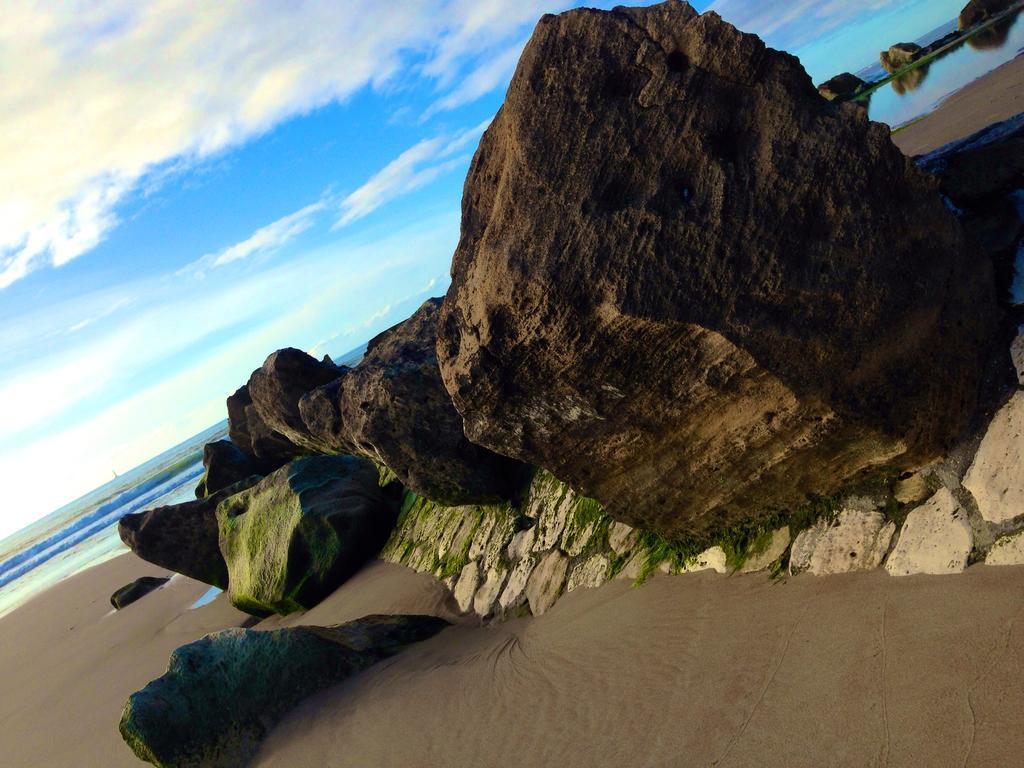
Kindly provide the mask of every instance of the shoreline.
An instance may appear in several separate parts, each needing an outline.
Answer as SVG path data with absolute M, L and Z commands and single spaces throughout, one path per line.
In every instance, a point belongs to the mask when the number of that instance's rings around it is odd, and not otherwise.
M 1024 672 L 1016 661 L 1024 646 L 1018 624 L 1024 567 L 972 566 L 963 575 L 896 578 L 879 571 L 771 582 L 765 575 L 658 575 L 638 589 L 621 580 L 571 593 L 542 617 L 513 619 L 486 627 L 456 614 L 449 593 L 436 580 L 402 567 L 374 561 L 311 612 L 263 621 L 256 628 L 338 623 L 370 613 L 423 613 L 445 617 L 456 625 L 380 666 L 305 701 L 272 731 L 252 765 L 503 765 L 685 764 L 753 765 L 766 758 L 794 765 L 863 766 L 878 761 L 884 748 L 892 765 L 933 766 L 988 765 L 1009 765 L 1024 746 L 1014 715 L 1024 707 Z M 67 579 L 0 620 L 0 677 L 8 694 L 0 704 L 0 737 L 5 745 L 5 765 L 140 765 L 117 733 L 118 716 L 127 694 L 163 672 L 171 649 L 213 630 L 241 624 L 246 619 L 221 596 L 202 608 L 188 609 L 206 586 L 182 577 L 115 614 L 105 596 L 126 580 L 163 571 L 126 554 Z
M 892 132 L 892 141 L 908 156 L 925 154 L 953 141 L 964 138 L 990 125 L 1007 119 L 1024 111 L 1024 54 L 1017 57 L 975 80 L 949 96 L 934 110 L 927 115 Z

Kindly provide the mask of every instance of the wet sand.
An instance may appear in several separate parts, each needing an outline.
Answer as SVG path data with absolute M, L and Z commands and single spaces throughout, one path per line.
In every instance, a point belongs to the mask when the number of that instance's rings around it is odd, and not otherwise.
M 1024 111 L 1024 56 L 1018 56 L 967 86 L 944 101 L 940 107 L 922 119 L 893 134 L 892 140 L 904 153 L 910 156 L 929 152 L 952 141 L 968 136 L 995 122 L 1002 121 Z
M 307 614 L 263 622 L 260 627 L 305 623 L 331 624 L 375 612 L 433 613 L 458 622 L 441 634 L 356 678 L 306 701 L 272 732 L 254 764 L 261 766 L 763 766 L 1010 766 L 1024 754 L 1024 668 L 1020 665 L 1024 646 L 1024 568 L 973 567 L 963 576 L 895 579 L 882 572 L 824 578 L 805 576 L 773 585 L 762 575 L 723 577 L 712 573 L 657 578 L 637 589 L 622 581 L 568 595 L 547 614 L 486 627 L 457 617 L 449 593 L 434 579 L 398 566 L 376 562 Z M 108 593 L 139 575 L 161 575 L 161 571 L 127 554 L 63 582 L 0 621 L 0 740 L 3 766 L 141 766 L 116 733 L 120 710 L 127 695 L 163 672 L 170 650 L 209 631 L 243 622 L 222 596 L 201 609 L 187 609 L 206 587 L 181 577 L 118 613 L 109 612 Z

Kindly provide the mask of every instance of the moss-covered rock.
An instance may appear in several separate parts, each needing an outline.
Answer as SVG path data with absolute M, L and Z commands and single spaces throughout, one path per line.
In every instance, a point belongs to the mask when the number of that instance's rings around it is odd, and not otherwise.
M 139 758 L 158 766 L 181 768 L 225 768 L 243 765 L 253 756 L 270 727 L 303 698 L 351 676 L 408 645 L 435 635 L 447 622 L 431 616 L 370 616 L 336 627 L 299 627 L 265 631 L 234 628 L 215 633 L 173 651 L 165 674 L 131 696 L 125 706 L 120 723 L 120 734 Z
M 393 487 L 380 488 L 376 465 L 365 459 L 347 456 L 316 456 L 298 459 L 267 476 L 254 487 L 223 502 L 217 509 L 220 548 L 229 571 L 229 597 L 236 607 L 253 615 L 285 614 L 312 607 L 329 594 L 379 551 L 394 524 L 399 501 Z

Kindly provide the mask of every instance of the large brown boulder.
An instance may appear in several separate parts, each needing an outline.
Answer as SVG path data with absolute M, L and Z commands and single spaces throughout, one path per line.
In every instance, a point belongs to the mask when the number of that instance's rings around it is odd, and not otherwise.
M 818 86 L 818 92 L 825 98 L 829 100 L 845 99 L 856 94 L 859 90 L 865 86 L 865 82 L 860 78 L 853 74 L 848 72 L 844 72 L 831 78 Z
M 907 66 L 921 56 L 922 48 L 915 43 L 897 43 L 889 47 L 888 51 L 882 51 L 879 55 L 880 63 L 887 72 L 893 73 Z
M 119 522 L 118 529 L 121 540 L 141 559 L 222 589 L 228 586 L 228 571 L 219 548 L 216 510 L 219 503 L 255 484 L 260 480 L 260 476 L 252 476 L 205 498 L 181 504 L 159 507 L 142 512 L 125 515 Z
M 205 498 L 250 476 L 262 474 L 262 463 L 241 451 L 235 444 L 225 439 L 205 444 L 203 458 L 204 474 L 195 492 L 197 498 Z
M 263 422 L 277 434 L 281 435 L 295 445 L 314 450 L 319 448 L 308 439 L 308 431 L 299 412 L 299 402 L 303 395 L 320 386 L 339 378 L 348 368 L 340 368 L 329 362 L 321 361 L 302 351 L 294 348 L 284 348 L 277 351 L 268 356 L 263 365 L 252 373 L 248 382 L 248 390 L 256 410 Z
M 437 320 L 441 299 L 429 299 L 408 319 L 372 339 L 361 362 L 338 379 L 305 395 L 299 404 L 309 443 L 330 450 L 367 456 L 386 465 L 406 487 L 434 501 L 452 505 L 498 501 L 510 498 L 522 473 L 518 464 L 471 443 L 465 436 L 462 421 L 442 383 L 436 355 Z
M 970 0 L 959 14 L 958 22 L 959 28 L 963 30 L 985 21 L 997 15 L 1015 4 L 1019 0 Z
M 246 383 L 227 399 L 229 434 L 230 439 L 242 452 L 256 460 L 262 474 L 267 474 L 303 453 L 303 449 L 270 427 L 260 415 Z
M 861 469 L 878 464 L 910 465 L 942 453 L 967 422 L 976 401 L 978 373 L 996 318 L 990 268 L 968 245 L 960 226 L 935 191 L 935 184 L 892 144 L 887 126 L 869 122 L 861 109 L 822 100 L 796 58 L 674 0 L 647 8 L 581 9 L 542 18 L 523 53 L 503 106 L 480 142 L 465 185 L 461 238 L 452 263 L 452 285 L 441 311 L 438 352 L 442 376 L 473 442 L 549 470 L 626 521 L 675 535 L 699 534 L 828 492 Z

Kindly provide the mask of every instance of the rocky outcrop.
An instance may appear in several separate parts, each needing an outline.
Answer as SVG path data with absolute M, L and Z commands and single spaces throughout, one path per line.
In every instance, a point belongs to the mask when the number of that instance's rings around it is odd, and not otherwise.
M 958 25 L 961 30 L 967 29 L 975 25 L 983 22 L 995 16 L 1019 2 L 1019 0 L 970 0 L 959 13 Z
M 306 430 L 312 443 L 333 451 L 367 456 L 386 465 L 408 489 L 437 502 L 452 505 L 500 501 L 510 498 L 523 478 L 522 466 L 469 442 L 464 434 L 462 421 L 442 383 L 436 356 L 436 326 L 441 299 L 427 300 L 410 318 L 372 339 L 360 364 L 342 377 L 305 395 L 299 405 Z
M 838 99 L 845 99 L 851 97 L 864 87 L 865 83 L 862 79 L 848 72 L 840 74 L 817 86 L 819 93 L 825 98 L 830 101 Z
M 115 591 L 110 597 L 110 601 L 115 610 L 119 610 L 133 603 L 153 591 L 161 587 L 170 580 L 166 577 L 153 577 L 148 576 L 139 578 Z
M 771 532 L 770 537 L 766 537 L 763 544 L 763 548 L 758 547 L 750 553 L 740 570 L 741 573 L 752 573 L 769 569 L 774 564 L 781 559 L 791 543 L 791 534 L 788 526 L 784 526 Z
M 218 545 L 218 531 L 216 512 L 219 503 L 255 484 L 261 478 L 253 476 L 205 498 L 181 504 L 160 507 L 122 517 L 117 527 L 121 540 L 141 559 L 222 589 L 228 587 L 228 571 Z
M 317 450 L 323 447 L 311 439 L 299 409 L 300 399 L 314 389 L 337 379 L 348 369 L 340 369 L 332 363 L 319 361 L 301 350 L 286 347 L 269 355 L 261 367 L 252 373 L 247 385 L 251 399 L 260 418 L 269 428 L 295 445 L 311 450 Z
M 942 487 L 928 502 L 909 513 L 901 529 L 897 543 L 885 564 L 885 568 L 891 575 L 898 576 L 917 574 L 931 574 L 936 575 L 962 572 L 966 568 L 974 543 L 973 532 L 965 512 L 948 489 Z
M 542 19 L 527 45 L 502 108 L 480 142 L 465 185 L 461 236 L 439 325 L 438 354 L 442 376 L 473 442 L 547 470 L 587 496 L 599 499 L 614 518 L 670 536 L 701 535 L 836 488 L 844 479 L 873 464 L 911 465 L 940 454 L 965 427 L 977 398 L 978 369 L 987 355 L 996 317 L 990 276 L 928 179 L 893 146 L 886 130 L 853 108 L 822 100 L 796 60 L 679 1 L 643 8 L 576 10 Z
M 353 676 L 408 645 L 432 637 L 447 625 L 443 619 L 427 616 L 370 616 L 336 627 L 298 627 L 264 631 L 237 628 L 219 631 L 173 651 L 165 674 L 128 698 L 119 724 L 122 737 L 140 759 L 167 768 L 232 768 L 247 764 L 272 726 L 301 700 L 322 689 Z
M 1024 565 L 1024 530 L 1014 534 L 1001 537 L 995 541 L 985 558 L 985 565 Z
M 1019 384 L 1024 386 L 1024 333 L 1019 333 L 1012 344 L 1010 352 L 1012 361 Z
M 886 521 L 882 513 L 863 503 L 852 503 L 842 510 L 834 520 L 822 519 L 796 536 L 791 552 L 789 569 L 792 576 L 805 571 L 818 576 L 879 568 L 888 551 L 896 526 Z
M 922 51 L 921 47 L 915 43 L 898 43 L 889 47 L 888 51 L 882 51 L 879 55 L 880 62 L 883 68 L 889 73 L 893 73 L 907 66 L 920 57 Z
M 246 454 L 233 443 L 227 440 L 220 440 L 205 445 L 203 458 L 204 474 L 196 490 L 196 498 L 203 499 L 252 476 L 261 474 L 262 465 Z
M 284 614 L 310 608 L 329 594 L 379 551 L 394 524 L 397 508 L 396 488 L 380 488 L 377 469 L 369 460 L 347 456 L 317 456 L 298 459 L 272 473 L 251 488 L 224 501 L 216 510 L 220 546 L 229 574 L 229 598 L 235 607 L 254 615 Z
M 991 523 L 1005 523 L 1024 515 L 1024 389 L 1015 393 L 1007 403 L 996 413 L 983 438 L 976 455 L 963 481 L 963 485 L 973 496 L 984 519 Z
M 243 452 L 257 461 L 261 474 L 268 474 L 303 453 L 303 449 L 293 443 L 287 438 L 276 432 L 262 419 L 251 397 L 248 385 L 244 385 L 227 399 L 228 422 L 230 440 Z

